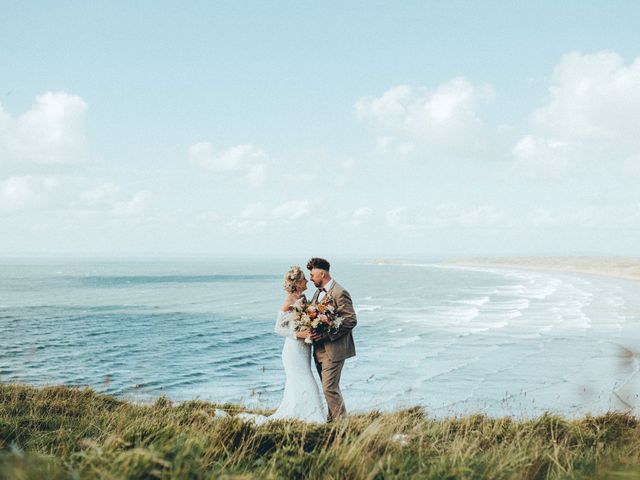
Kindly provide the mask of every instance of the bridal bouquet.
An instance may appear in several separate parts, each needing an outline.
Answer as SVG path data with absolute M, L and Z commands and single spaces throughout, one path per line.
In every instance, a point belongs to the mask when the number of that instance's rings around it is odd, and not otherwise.
M 342 323 L 342 318 L 337 315 L 335 305 L 332 298 L 325 296 L 322 302 L 316 304 L 308 303 L 304 297 L 295 302 L 292 307 L 296 315 L 295 322 L 295 327 L 296 331 L 307 332 L 318 335 L 333 334 L 337 333 Z M 313 342 L 310 337 L 307 337 L 304 342 L 311 345 Z

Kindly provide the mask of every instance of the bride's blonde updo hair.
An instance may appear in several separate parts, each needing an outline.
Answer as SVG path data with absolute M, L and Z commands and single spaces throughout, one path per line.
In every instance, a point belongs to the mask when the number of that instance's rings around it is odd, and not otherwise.
M 293 266 L 285 273 L 283 283 L 284 290 L 288 293 L 296 293 L 296 285 L 299 280 L 304 277 L 304 271 L 298 266 Z

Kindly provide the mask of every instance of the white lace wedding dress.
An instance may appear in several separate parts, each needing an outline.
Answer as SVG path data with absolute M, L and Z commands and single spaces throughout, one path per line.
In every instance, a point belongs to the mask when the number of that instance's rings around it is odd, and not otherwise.
M 240 417 L 260 424 L 270 420 L 281 419 L 297 419 L 309 422 L 326 422 L 326 412 L 321 399 L 319 389 L 311 369 L 311 346 L 295 336 L 295 326 L 292 316 L 289 312 L 280 311 L 276 320 L 275 330 L 277 334 L 286 337 L 282 353 L 282 360 L 286 377 L 283 398 L 278 408 L 274 414 L 268 417 L 245 413 L 239 415 Z

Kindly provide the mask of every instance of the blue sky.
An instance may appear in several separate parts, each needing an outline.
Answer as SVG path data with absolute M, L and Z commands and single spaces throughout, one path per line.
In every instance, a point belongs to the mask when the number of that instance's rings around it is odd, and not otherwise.
M 637 2 L 538 2 L 530 7 L 508 2 L 3 2 L 0 44 L 0 250 L 6 255 L 95 255 L 430 254 L 640 254 L 640 70 Z

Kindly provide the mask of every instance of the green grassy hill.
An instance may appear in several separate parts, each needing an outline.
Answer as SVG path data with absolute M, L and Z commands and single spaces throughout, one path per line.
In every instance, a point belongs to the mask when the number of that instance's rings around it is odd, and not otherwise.
M 446 478 L 526 479 L 541 478 L 640 478 L 640 427 L 636 418 L 621 414 L 610 414 L 571 421 L 549 415 L 527 421 L 516 421 L 506 418 L 493 419 L 480 415 L 440 420 L 431 419 L 419 408 L 381 414 L 377 412 L 352 416 L 347 420 L 326 425 L 310 425 L 299 422 L 272 422 L 260 427 L 233 417 L 241 407 L 192 400 L 176 406 L 161 396 L 153 405 L 137 405 L 85 389 L 62 387 L 37 388 L 21 385 L 0 384 L 0 479 L 57 479 L 90 478 L 112 479 L 307 478 L 317 479 Z M 220 409 L 232 414 L 223 417 Z

